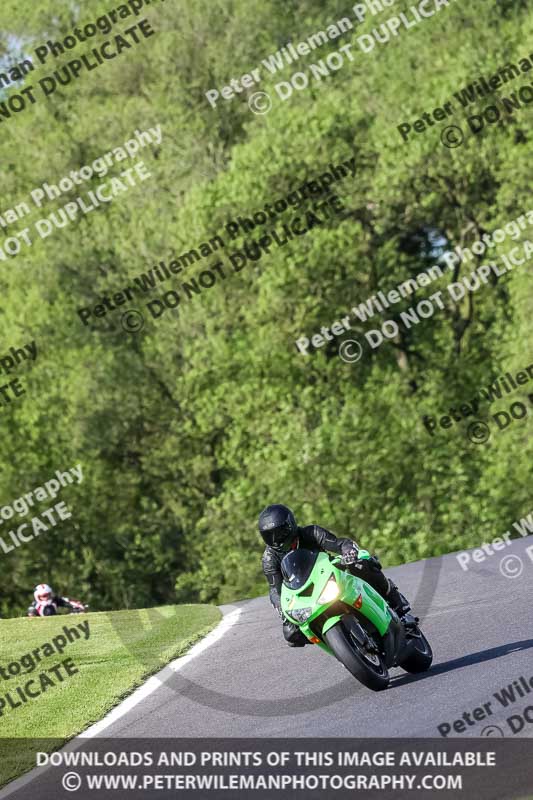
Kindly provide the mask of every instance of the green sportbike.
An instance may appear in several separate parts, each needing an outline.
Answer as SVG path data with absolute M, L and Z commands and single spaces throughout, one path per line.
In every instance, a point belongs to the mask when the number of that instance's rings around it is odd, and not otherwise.
M 375 691 L 386 689 L 390 682 L 389 668 L 398 666 L 410 673 L 424 672 L 430 668 L 433 656 L 429 643 L 417 624 L 419 620 L 409 614 L 401 620 L 385 601 L 368 583 L 347 571 L 346 567 L 354 562 L 354 558 L 335 557 L 318 550 L 295 549 L 286 555 L 281 564 L 283 579 L 281 595 L 281 607 L 284 615 L 299 627 L 308 640 L 337 658 L 350 673 L 365 686 Z M 359 550 L 358 558 L 370 558 L 368 551 Z

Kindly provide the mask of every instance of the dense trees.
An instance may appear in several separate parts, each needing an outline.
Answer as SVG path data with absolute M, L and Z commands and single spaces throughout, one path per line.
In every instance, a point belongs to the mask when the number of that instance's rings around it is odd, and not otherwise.
M 148 127 L 163 126 L 162 144 L 140 154 L 152 178 L 0 264 L 1 354 L 34 338 L 40 350 L 36 362 L 16 370 L 27 390 L 25 397 L 3 407 L 2 506 L 73 463 L 83 463 L 84 483 L 64 490 L 73 520 L 0 557 L 3 613 L 21 613 L 31 586 L 41 579 L 90 601 L 93 608 L 153 605 L 174 599 L 227 601 L 262 589 L 255 516 L 266 502 L 288 502 L 303 522 L 317 521 L 378 551 L 386 565 L 438 554 L 493 538 L 531 510 L 528 489 L 532 444 L 530 416 L 498 432 L 489 415 L 527 397 L 528 385 L 478 413 L 494 430 L 489 443 L 474 445 L 466 437 L 468 418 L 430 436 L 420 420 L 424 414 L 443 416 L 506 371 L 514 373 L 532 363 L 530 264 L 518 267 L 454 304 L 446 293 L 447 282 L 462 279 L 487 260 L 480 255 L 365 324 L 351 314 L 352 335 L 366 346 L 360 362 L 348 365 L 337 356 L 338 339 L 306 357 L 296 351 L 294 340 L 319 331 L 379 290 L 386 292 L 435 263 L 442 250 L 468 245 L 528 211 L 532 156 L 528 105 L 473 136 L 464 119 L 495 102 L 481 97 L 466 111 L 453 96 L 464 86 L 526 56 L 533 18 L 524 5 L 479 0 L 454 5 L 366 55 L 357 48 L 355 37 L 391 16 L 393 9 L 274 75 L 234 99 L 210 108 L 204 93 L 250 71 L 286 42 L 296 43 L 352 11 L 336 2 L 154 3 L 144 11 L 157 35 L 0 124 L 3 182 L 2 211 L 13 207 L 44 181 L 52 184 Z M 354 155 L 357 176 L 334 185 L 345 210 L 234 272 L 229 255 L 269 231 L 315 208 L 313 197 L 253 232 L 230 239 L 223 226 L 231 219 L 251 214 Z M 4 52 L 16 58 L 111 9 L 104 3 L 57 3 L 41 0 L 28 7 L 6 0 L 0 13 Z M 218 234 L 225 246 L 122 309 L 137 308 L 147 317 L 142 332 L 125 333 L 119 309 L 85 327 L 75 312 L 117 292 L 159 262 L 172 260 Z M 273 85 L 351 41 L 355 60 L 282 103 Z M 363 335 L 440 289 L 446 306 L 372 351 Z M 404 142 L 396 128 L 449 101 L 457 112 L 449 122 L 465 129 L 464 146 L 449 149 L 439 142 L 444 121 Z M 179 307 L 153 320 L 144 305 L 170 289 L 178 291 Z M 182 286 L 218 263 L 225 275 L 189 298 Z M 81 186 L 4 231 L 2 238 L 75 199 Z M 250 113 L 246 98 L 258 89 L 270 93 L 274 107 L 265 116 Z M 492 260 L 533 236 L 533 227 L 519 241 L 497 244 Z M 530 81 L 527 73 L 496 93 L 505 96 Z M 27 78 L 35 85 L 44 72 L 42 67 Z M 87 187 L 95 190 L 105 179 L 92 178 Z M 5 99 L 19 87 L 4 88 Z

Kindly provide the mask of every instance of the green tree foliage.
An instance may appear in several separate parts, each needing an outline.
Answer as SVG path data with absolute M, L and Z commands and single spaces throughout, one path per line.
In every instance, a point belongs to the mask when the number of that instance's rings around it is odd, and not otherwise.
M 0 558 L 3 613 L 21 613 L 32 585 L 43 579 L 102 608 L 154 605 L 169 601 L 226 601 L 263 590 L 255 516 L 269 501 L 290 503 L 303 524 L 316 521 L 379 552 L 385 565 L 436 555 L 494 538 L 530 511 L 531 420 L 517 422 L 479 447 L 466 438 L 466 420 L 430 437 L 420 421 L 424 414 L 444 415 L 501 374 L 532 364 L 530 264 L 519 268 L 407 330 L 350 366 L 337 357 L 338 340 L 306 357 L 296 351 L 294 340 L 331 324 L 380 289 L 386 292 L 435 263 L 441 249 L 468 244 L 528 210 L 532 162 L 529 106 L 473 137 L 455 100 L 466 141 L 454 150 L 439 143 L 443 122 L 403 142 L 396 126 L 443 104 L 465 85 L 527 55 L 533 18 L 526 4 L 481 0 L 454 5 L 364 55 L 355 38 L 391 16 L 388 11 L 269 77 L 232 100 L 210 107 L 204 93 L 250 71 L 280 46 L 303 39 L 352 12 L 339 2 L 153 2 L 144 12 L 157 34 L 0 124 L 4 211 L 46 180 L 50 184 L 127 140 L 137 130 L 162 125 L 163 142 L 140 153 L 153 178 L 0 265 L 2 352 L 35 338 L 39 358 L 16 371 L 28 391 L 24 398 L 0 409 L 3 418 L 2 505 L 79 461 L 86 475 L 81 485 L 62 490 L 73 519 Z M 268 228 L 231 240 L 223 225 L 239 216 L 248 216 L 353 156 L 357 174 L 334 185 L 346 211 L 234 272 L 228 256 Z M 225 246 L 131 306 L 140 308 L 172 287 L 181 294 L 180 307 L 146 323 L 137 335 L 122 331 L 119 310 L 84 327 L 75 311 L 125 287 L 141 272 L 218 235 Z M 3 52 L 27 51 L 109 11 L 112 4 L 39 1 L 25 6 L 6 0 L 0 12 Z M 273 85 L 350 42 L 355 60 L 282 103 Z M 350 317 L 354 337 L 364 342 L 364 333 L 404 310 L 485 262 L 478 256 L 367 324 Z M 179 287 L 219 261 L 226 277 L 188 300 Z M 80 44 L 74 52 L 36 67 L 25 81 L 33 83 L 90 47 Z M 81 192 L 78 188 L 9 228 L 6 236 L 58 208 Z M 257 89 L 271 93 L 273 109 L 263 116 L 251 114 L 246 100 Z M 313 209 L 309 199 L 301 209 L 285 211 L 280 223 Z M 479 113 L 492 99 L 479 98 L 468 113 Z M 508 253 L 509 239 L 493 253 Z M 526 399 L 527 385 L 511 399 Z M 490 420 L 486 404 L 478 416 Z

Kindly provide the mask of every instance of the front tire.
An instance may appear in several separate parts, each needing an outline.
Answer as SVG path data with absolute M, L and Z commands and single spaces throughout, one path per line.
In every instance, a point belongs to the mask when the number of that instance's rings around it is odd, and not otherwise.
M 432 650 L 427 639 L 420 629 L 417 629 L 417 636 L 411 640 L 412 653 L 399 665 L 406 671 L 413 674 L 421 673 L 429 670 L 431 666 L 433 658 Z
M 336 657 L 351 674 L 365 686 L 374 691 L 382 691 L 388 687 L 390 678 L 387 668 L 380 653 L 369 651 L 361 645 L 346 626 L 340 621 L 324 634 L 324 639 Z

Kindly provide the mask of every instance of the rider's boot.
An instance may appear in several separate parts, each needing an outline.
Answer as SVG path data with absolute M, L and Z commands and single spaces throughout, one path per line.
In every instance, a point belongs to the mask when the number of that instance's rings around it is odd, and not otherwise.
M 398 588 L 390 578 L 388 578 L 389 588 L 386 597 L 387 602 L 392 609 L 397 613 L 402 621 L 410 611 L 411 609 L 410 605 L 406 597 L 400 592 Z M 412 619 L 416 619 L 413 616 Z
M 288 646 L 293 647 L 304 647 L 305 645 L 310 643 L 307 638 L 294 623 L 291 623 L 286 620 L 283 625 L 283 633 Z

